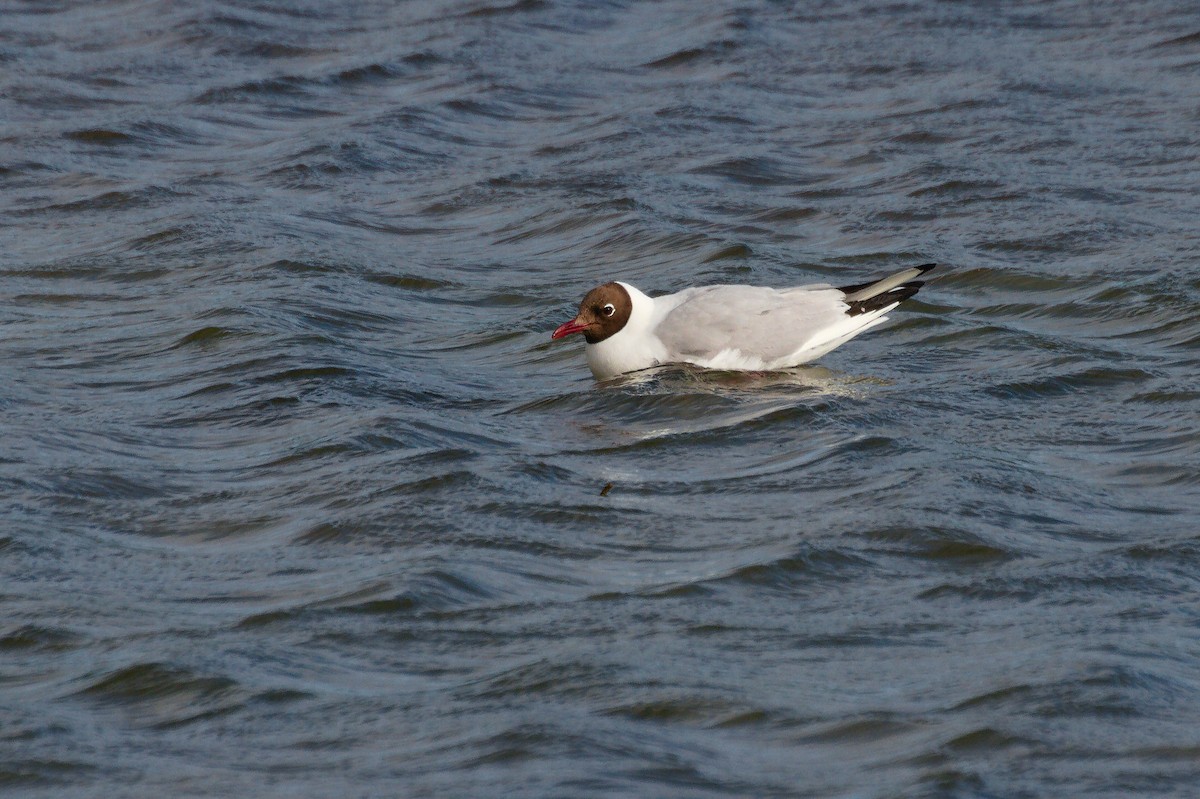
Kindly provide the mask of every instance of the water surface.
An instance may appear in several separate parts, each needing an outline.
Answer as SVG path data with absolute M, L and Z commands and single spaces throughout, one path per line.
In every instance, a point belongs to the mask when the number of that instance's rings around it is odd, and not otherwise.
M 17 796 L 736 796 L 893 797 L 1190 796 L 1200 780 L 1200 382 L 1199 15 L 1185 2 L 899 3 L 381 3 L 125 2 L 4 3 L 0 11 L 0 431 L 0 789 Z M 671 370 L 597 386 L 577 343 L 548 340 L 589 287 L 616 278 L 657 293 L 705 282 L 852 283 L 930 260 L 947 270 L 880 327 L 810 366 L 768 377 Z

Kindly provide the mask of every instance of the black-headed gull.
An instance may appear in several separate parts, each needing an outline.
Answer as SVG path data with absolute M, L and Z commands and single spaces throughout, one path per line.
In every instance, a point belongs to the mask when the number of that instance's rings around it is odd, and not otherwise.
M 886 321 L 886 313 L 917 293 L 923 282 L 915 280 L 937 266 L 927 263 L 869 283 L 840 287 L 818 284 L 779 289 L 741 285 L 718 285 L 690 288 L 673 294 L 652 298 L 624 282 L 609 282 L 590 291 L 582 301 L 576 318 L 559 326 L 551 335 L 554 340 L 577 332 L 585 335 L 587 363 L 598 381 L 662 364 L 683 363 L 721 370 L 773 371 L 812 361 L 868 329 Z

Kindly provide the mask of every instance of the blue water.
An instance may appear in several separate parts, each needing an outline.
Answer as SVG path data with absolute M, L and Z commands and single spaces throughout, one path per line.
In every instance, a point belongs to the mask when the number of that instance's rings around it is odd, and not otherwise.
M 9 2 L 0 3 L 0 782 L 5 796 L 1188 797 L 1200 782 L 1200 198 L 1200 15 L 1190 3 L 557 3 Z M 548 340 L 592 285 L 619 278 L 655 294 L 702 283 L 853 283 L 933 260 L 945 271 L 878 327 L 809 367 L 754 377 L 679 368 L 601 385 L 591 379 L 578 340 Z

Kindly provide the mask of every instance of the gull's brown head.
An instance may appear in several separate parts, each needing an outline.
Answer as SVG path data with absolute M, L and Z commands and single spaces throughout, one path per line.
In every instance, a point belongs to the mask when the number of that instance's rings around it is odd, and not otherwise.
M 559 326 L 551 335 L 554 340 L 573 333 L 582 332 L 588 344 L 597 344 L 618 332 L 626 325 L 632 310 L 632 301 L 628 292 L 623 286 L 615 282 L 610 282 L 591 290 L 581 302 L 579 312 L 575 319 Z

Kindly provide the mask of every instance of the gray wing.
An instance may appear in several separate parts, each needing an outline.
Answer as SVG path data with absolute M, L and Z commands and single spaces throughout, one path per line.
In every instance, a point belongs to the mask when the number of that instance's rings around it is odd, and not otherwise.
M 825 284 L 784 289 L 735 285 L 722 285 L 688 289 L 678 294 L 679 302 L 666 314 L 655 331 L 672 357 L 712 358 L 724 350 L 732 349 L 770 361 L 794 354 L 821 331 L 846 320 L 845 294 L 837 289 Z

